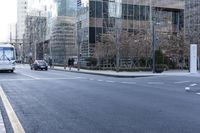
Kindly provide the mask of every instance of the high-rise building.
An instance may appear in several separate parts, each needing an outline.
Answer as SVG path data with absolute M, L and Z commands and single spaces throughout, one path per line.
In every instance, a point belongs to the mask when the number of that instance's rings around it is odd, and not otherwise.
M 57 12 L 55 18 L 54 16 L 51 22 L 52 26 L 51 27 L 50 49 L 51 56 L 53 60 L 53 63 L 56 64 L 62 65 L 65 63 L 66 65 L 67 60 L 70 58 L 76 58 L 77 56 L 76 36 L 76 1 L 72 0 L 55 0 L 57 9 L 56 12 Z
M 75 16 L 77 7 L 76 2 L 75 0 L 56 0 L 57 2 L 58 16 L 67 16 L 70 17 L 68 16 L 74 17 Z
M 22 42 L 23 36 L 25 29 L 25 21 L 27 13 L 28 7 L 28 0 L 18 0 L 17 3 L 17 37 L 18 41 Z
M 51 51 L 54 64 L 57 64 L 62 65 L 67 62 L 67 61 L 69 58 L 73 58 L 77 55 L 75 41 L 76 43 L 75 32 L 75 22 L 74 18 L 70 17 L 63 16 L 59 16 L 54 19 L 56 20 L 53 20 L 53 25 L 54 25 L 52 30 L 50 42 L 51 46 Z
M 13 24 L 10 24 L 8 28 L 9 28 L 9 39 L 8 39 L 11 44 L 14 44 L 16 41 L 16 23 L 11 23 Z
M 46 17 L 42 16 L 32 16 L 28 15 L 26 18 L 25 25 L 24 44 L 24 53 L 26 61 L 28 61 L 30 58 L 35 59 L 44 59 L 44 45 L 46 34 Z
M 186 39 L 190 44 L 194 43 L 195 44 L 199 44 L 200 42 L 200 11 L 199 13 L 200 9 L 200 1 L 198 0 L 186 0 L 185 3 L 185 27 Z
M 45 45 L 47 26 L 46 27 L 47 19 L 47 11 L 45 3 L 46 0 L 29 0 L 28 3 L 28 7 L 27 14 L 25 20 L 25 30 L 23 38 L 24 51 L 24 55 L 27 62 L 30 58 L 35 59 L 44 59 L 44 43 Z
M 151 7 L 155 10 L 160 13 L 156 17 L 156 23 L 159 23 L 159 27 L 157 30 L 164 32 L 175 32 L 181 29 L 183 25 L 184 0 L 111 0 L 113 1 L 105 0 L 77 0 L 78 9 L 77 14 L 78 18 L 77 19 L 77 30 L 78 42 L 81 46 L 81 56 L 83 60 L 88 57 L 92 57 L 94 53 L 94 49 L 97 42 L 102 34 L 112 31 L 120 27 L 123 31 L 132 32 L 138 30 L 147 29 L 151 30 L 151 20 L 150 7 Z

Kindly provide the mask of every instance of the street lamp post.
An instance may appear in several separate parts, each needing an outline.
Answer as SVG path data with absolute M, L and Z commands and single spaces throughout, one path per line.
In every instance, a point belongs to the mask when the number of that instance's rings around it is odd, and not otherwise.
M 116 30 L 116 47 L 117 51 L 116 56 L 116 64 L 117 68 L 116 71 L 119 72 L 120 62 L 120 45 L 119 38 L 120 30 L 118 27 Z
M 152 43 L 153 55 L 153 73 L 155 73 L 156 65 L 156 60 L 155 47 L 155 28 L 154 21 L 152 26 L 154 27 L 152 27 L 153 31 Z
M 78 60 L 77 65 L 78 63 L 77 70 L 80 71 L 80 42 L 78 45 Z
M 81 30 L 83 29 L 79 29 L 78 36 L 77 34 L 78 38 L 78 56 L 77 54 L 78 58 L 77 66 L 78 64 L 77 69 L 77 71 L 80 71 L 80 65 L 81 51 L 80 53 L 81 48 L 79 47 L 81 47 L 81 43 L 83 43 L 83 34 L 80 34 L 83 32 Z
M 116 54 L 116 71 L 119 72 L 120 66 L 120 37 L 122 30 L 122 23 L 121 19 L 122 15 L 122 1 L 120 0 L 116 3 L 115 8 L 115 41 L 117 53 Z
M 155 22 L 153 14 L 152 0 L 150 0 L 150 24 L 151 30 L 152 40 L 151 38 L 152 42 L 151 40 L 152 44 L 152 55 L 153 53 L 152 58 L 152 72 L 155 73 L 155 67 L 156 69 L 155 65 L 156 63 L 155 59 L 156 61 L 155 56 L 156 56 L 155 53 Z

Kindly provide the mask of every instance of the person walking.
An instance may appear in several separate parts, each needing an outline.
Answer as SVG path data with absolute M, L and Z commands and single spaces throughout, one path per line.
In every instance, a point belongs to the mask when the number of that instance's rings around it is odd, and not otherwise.
M 49 65 L 51 69 L 52 67 L 52 60 L 53 59 L 49 58 Z
M 72 57 L 71 62 L 72 69 L 74 66 L 74 59 Z
M 29 60 L 29 65 L 31 66 L 33 64 L 33 60 L 31 56 Z
M 70 57 L 68 60 L 68 65 L 70 72 L 71 70 L 72 63 Z

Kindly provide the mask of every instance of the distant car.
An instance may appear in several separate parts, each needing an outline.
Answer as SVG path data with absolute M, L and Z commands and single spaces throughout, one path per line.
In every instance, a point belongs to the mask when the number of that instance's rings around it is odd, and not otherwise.
M 48 65 L 45 60 L 34 60 L 36 61 L 32 64 L 31 65 L 31 70 L 46 70 L 47 71 L 48 69 Z

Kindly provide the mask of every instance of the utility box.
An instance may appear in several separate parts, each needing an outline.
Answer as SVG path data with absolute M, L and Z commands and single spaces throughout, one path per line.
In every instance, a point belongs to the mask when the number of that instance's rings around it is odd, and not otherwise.
M 190 47 L 190 73 L 194 74 L 197 73 L 197 44 L 191 44 Z

